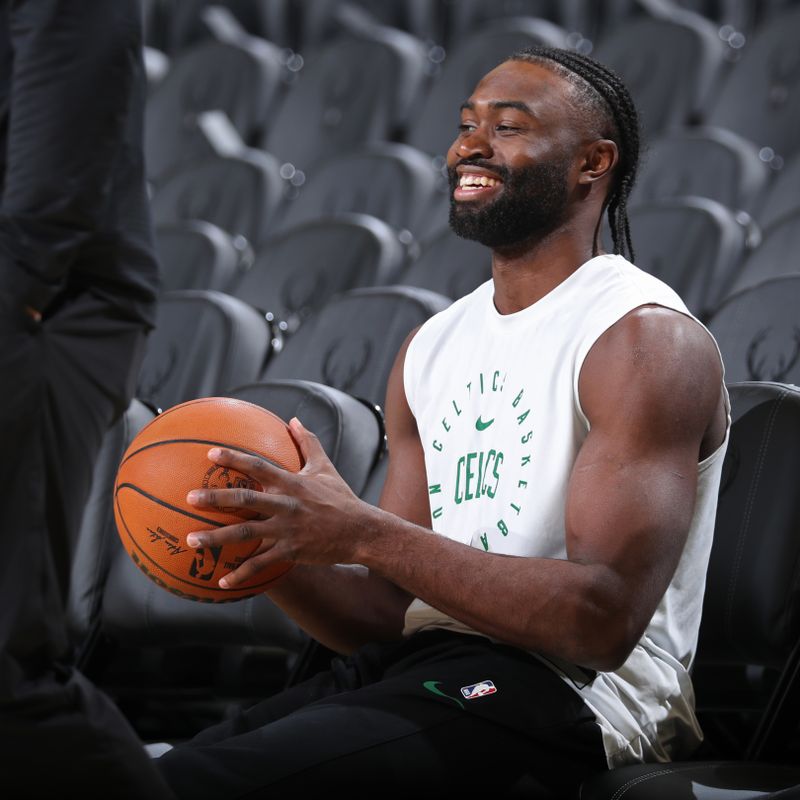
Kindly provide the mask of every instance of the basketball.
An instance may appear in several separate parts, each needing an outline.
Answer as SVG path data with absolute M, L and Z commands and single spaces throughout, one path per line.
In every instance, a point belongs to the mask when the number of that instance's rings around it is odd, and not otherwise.
M 189 401 L 172 407 L 155 418 L 138 433 L 124 454 L 116 476 L 114 491 L 114 511 L 117 530 L 127 554 L 145 575 L 167 591 L 184 598 L 211 603 L 235 601 L 256 595 L 292 566 L 287 562 L 275 564 L 233 589 L 222 589 L 217 580 L 243 563 L 261 543 L 257 540 L 216 547 L 192 548 L 185 543 L 189 532 L 235 524 L 248 516 L 246 511 L 194 508 L 185 499 L 190 490 L 204 488 L 262 488 L 255 480 L 237 471 L 214 464 L 208 457 L 209 448 L 218 446 L 260 456 L 277 466 L 297 473 L 304 462 L 286 424 L 280 417 L 255 404 L 233 398 L 211 397 Z

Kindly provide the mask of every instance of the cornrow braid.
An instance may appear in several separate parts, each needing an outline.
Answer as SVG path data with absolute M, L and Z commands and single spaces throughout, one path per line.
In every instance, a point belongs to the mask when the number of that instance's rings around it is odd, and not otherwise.
M 609 195 L 606 199 L 607 211 L 614 251 L 634 261 L 634 254 L 627 210 L 628 197 L 635 181 L 639 161 L 640 139 L 639 116 L 629 91 L 621 79 L 613 70 L 597 61 L 574 51 L 540 46 L 536 46 L 517 51 L 509 60 L 532 62 L 551 69 L 566 80 L 577 90 L 579 98 L 585 103 L 588 111 L 594 113 L 602 129 L 601 135 L 614 141 L 619 150 L 619 161 Z

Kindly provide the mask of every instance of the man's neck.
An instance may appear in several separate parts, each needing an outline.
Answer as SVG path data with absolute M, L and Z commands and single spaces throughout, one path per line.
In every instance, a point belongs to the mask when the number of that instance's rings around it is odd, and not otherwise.
M 510 314 L 528 307 L 542 298 L 572 274 L 595 254 L 603 252 L 600 248 L 594 254 L 591 243 L 583 236 L 579 237 L 569 230 L 561 229 L 541 239 L 516 246 L 493 251 L 494 302 L 499 314 Z

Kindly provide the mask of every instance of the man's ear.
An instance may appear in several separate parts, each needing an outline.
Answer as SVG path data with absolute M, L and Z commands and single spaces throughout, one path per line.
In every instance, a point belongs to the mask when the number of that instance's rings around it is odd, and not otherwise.
M 594 141 L 588 146 L 578 179 L 579 184 L 590 184 L 599 180 L 609 174 L 619 161 L 619 152 L 615 142 L 608 139 L 599 139 Z

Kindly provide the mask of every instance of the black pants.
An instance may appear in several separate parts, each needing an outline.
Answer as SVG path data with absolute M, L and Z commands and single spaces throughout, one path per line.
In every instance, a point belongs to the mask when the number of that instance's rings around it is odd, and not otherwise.
M 168 791 L 129 725 L 111 701 L 70 667 L 64 608 L 69 585 L 70 561 L 92 477 L 93 466 L 105 431 L 129 404 L 145 345 L 144 325 L 125 317 L 106 301 L 86 291 L 67 291 L 50 310 L 42 323 L 35 322 L 7 297 L 0 298 L 0 440 L 2 444 L 0 471 L 0 775 L 15 776 L 15 797 L 45 798 L 58 796 L 152 798 L 168 797 Z
M 579 695 L 537 660 L 513 648 L 495 645 L 482 637 L 439 631 L 419 632 L 403 643 L 366 646 L 350 658 L 333 660 L 331 668 L 194 737 L 155 760 L 180 799 L 275 798 L 296 790 L 304 796 L 394 797 L 425 796 L 507 796 L 526 774 L 561 800 L 577 796 L 578 785 L 588 774 L 607 769 L 599 727 Z M 463 690 L 480 684 L 484 690 L 469 700 Z

